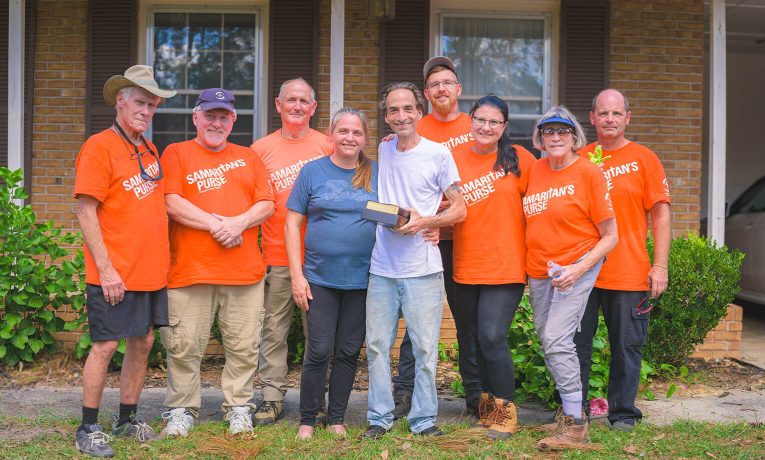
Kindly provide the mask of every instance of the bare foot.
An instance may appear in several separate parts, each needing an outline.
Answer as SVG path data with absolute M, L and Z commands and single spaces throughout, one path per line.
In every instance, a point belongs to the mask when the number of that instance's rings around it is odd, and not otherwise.
M 329 425 L 327 428 L 328 431 L 336 435 L 341 437 L 345 437 L 346 433 L 346 429 L 344 425 L 342 424 L 332 424 L 334 425 Z
M 311 438 L 312 438 L 314 430 L 314 426 L 305 425 L 301 425 L 296 436 L 297 441 L 298 440 L 307 440 Z

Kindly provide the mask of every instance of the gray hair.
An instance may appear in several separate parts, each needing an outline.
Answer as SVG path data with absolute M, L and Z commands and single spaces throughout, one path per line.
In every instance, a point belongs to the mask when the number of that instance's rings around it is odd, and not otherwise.
M 222 110 L 227 111 L 232 114 L 232 115 L 235 121 L 237 117 L 237 113 L 235 109 L 231 111 L 225 108 L 219 107 L 221 108 L 214 108 L 210 110 Z M 203 112 L 207 111 L 205 110 L 200 106 L 196 106 L 192 109 L 192 113 Z
M 624 104 L 625 111 L 628 112 L 630 111 L 630 108 L 627 96 L 621 91 L 614 88 L 607 88 L 602 90 L 593 97 L 592 102 L 591 109 L 594 114 L 596 110 L 596 102 L 599 96 L 606 91 L 614 91 L 618 93 L 622 96 Z
M 286 80 L 280 87 L 278 98 L 281 100 L 284 94 L 286 88 L 290 83 L 300 82 L 304 84 L 309 87 L 310 91 L 311 101 L 312 102 L 316 101 L 316 96 L 315 91 L 311 85 L 307 81 L 301 77 L 297 77 L 297 78 Z
M 379 109 L 386 113 L 387 109 L 387 98 L 390 93 L 398 89 L 405 89 L 411 91 L 415 98 L 417 108 L 422 112 L 424 112 L 425 100 L 421 92 L 416 85 L 410 82 L 395 82 L 387 85 L 382 90 L 379 103 Z
M 543 115 L 535 121 L 532 137 L 534 147 L 540 150 L 544 150 L 542 139 L 541 129 L 538 126 L 542 121 L 552 117 L 557 117 L 565 119 L 573 123 L 574 127 L 574 141 L 573 150 L 577 151 L 587 144 L 585 134 L 575 115 L 572 114 L 566 107 L 561 105 L 562 106 L 553 106 Z

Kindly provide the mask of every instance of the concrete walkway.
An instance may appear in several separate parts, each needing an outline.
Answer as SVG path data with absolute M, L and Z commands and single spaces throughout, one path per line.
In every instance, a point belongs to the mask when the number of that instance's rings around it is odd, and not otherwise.
M 654 401 L 641 401 L 637 404 L 644 412 L 645 422 L 663 425 L 681 419 L 715 422 L 733 422 L 738 421 L 765 422 L 765 391 L 746 391 L 734 390 L 718 396 L 658 398 Z M 81 388 L 59 388 L 38 387 L 14 390 L 0 389 L 0 413 L 8 416 L 32 418 L 51 416 L 77 418 L 81 416 Z M 464 414 L 464 400 L 442 396 L 439 400 L 438 424 L 447 424 L 465 422 L 473 423 L 475 419 Z M 164 388 L 147 388 L 143 392 L 138 412 L 149 420 L 163 413 L 163 401 L 165 392 Z M 200 420 L 216 420 L 221 418 L 220 407 L 222 396 L 219 390 L 205 387 L 202 391 L 203 406 L 200 412 Z M 346 416 L 346 423 L 355 426 L 366 426 L 366 393 L 353 391 Z M 524 403 L 519 408 L 519 420 L 521 424 L 536 424 L 549 420 L 553 413 L 537 403 Z M 286 394 L 286 422 L 296 425 L 299 418 L 299 391 L 291 389 Z M 119 393 L 118 389 L 105 389 L 101 413 L 107 415 L 118 409 Z

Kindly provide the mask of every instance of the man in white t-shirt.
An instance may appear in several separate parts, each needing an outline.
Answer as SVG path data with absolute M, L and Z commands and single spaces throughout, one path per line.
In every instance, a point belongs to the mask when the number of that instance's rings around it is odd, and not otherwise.
M 378 438 L 392 428 L 394 403 L 391 389 L 390 350 L 396 337 L 399 314 L 406 320 L 415 358 L 415 383 L 411 409 L 407 417 L 412 433 L 433 437 L 442 434 L 435 424 L 438 406 L 435 378 L 439 332 L 444 298 L 443 283 L 443 267 L 438 247 L 430 244 L 422 237 L 422 230 L 450 225 L 465 220 L 466 208 L 459 190 L 459 178 L 456 166 L 448 148 L 417 135 L 416 126 L 423 115 L 424 100 L 418 88 L 412 82 L 391 83 L 383 90 L 380 105 L 387 122 L 396 135 L 393 141 L 380 144 L 378 151 L 379 172 L 378 193 L 380 202 L 394 204 L 409 210 L 411 214 L 409 222 L 398 229 L 378 226 L 371 264 L 367 300 L 366 334 L 369 375 L 368 414 L 369 429 L 363 435 L 368 438 Z M 437 214 L 442 195 L 446 196 L 450 206 Z

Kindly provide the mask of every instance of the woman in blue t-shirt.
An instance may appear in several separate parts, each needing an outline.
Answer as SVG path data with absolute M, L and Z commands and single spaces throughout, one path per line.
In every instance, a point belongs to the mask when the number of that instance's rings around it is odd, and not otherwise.
M 287 203 L 288 211 L 285 227 L 285 237 L 293 293 L 296 303 L 306 314 L 308 335 L 306 355 L 302 368 L 300 403 L 301 419 L 297 439 L 307 439 L 312 436 L 324 391 L 328 365 L 332 356 L 331 375 L 329 381 L 328 430 L 341 436 L 345 434 L 343 419 L 356 373 L 357 361 L 365 335 L 365 303 L 371 254 L 375 243 L 376 224 L 360 216 L 368 200 L 377 201 L 377 165 L 362 152 L 370 137 L 366 118 L 362 111 L 344 107 L 333 116 L 328 139 L 334 148 L 334 154 L 311 162 L 303 167 L 294 185 Z M 306 216 L 307 222 L 304 242 L 305 250 L 304 263 L 301 259 L 301 226 Z

